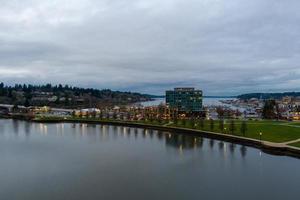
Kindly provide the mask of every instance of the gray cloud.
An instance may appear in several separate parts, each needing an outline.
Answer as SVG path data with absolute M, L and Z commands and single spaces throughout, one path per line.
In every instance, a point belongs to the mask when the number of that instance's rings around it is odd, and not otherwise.
M 43 1 L 37 0 L 23 1 L 19 0 L 9 1 L 0 0 L 0 80 L 12 84 L 17 82 L 34 83 L 62 83 L 88 87 L 107 88 L 136 91 L 160 94 L 165 90 L 177 86 L 191 86 L 202 88 L 206 94 L 238 94 L 242 92 L 299 90 L 300 76 L 300 28 L 299 24 L 300 16 L 298 10 L 300 2 L 296 0 L 251 0 L 132 0 L 128 1 L 120 0 L 47 0 Z

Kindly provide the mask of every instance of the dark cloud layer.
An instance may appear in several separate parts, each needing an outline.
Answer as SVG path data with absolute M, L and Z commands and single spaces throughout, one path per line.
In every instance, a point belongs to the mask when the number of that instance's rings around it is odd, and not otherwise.
M 160 94 L 165 90 L 176 86 L 191 86 L 202 88 L 206 94 L 237 94 L 245 92 L 300 90 L 300 28 L 299 24 L 300 14 L 298 10 L 300 2 L 296 0 L 165 0 L 53 0 L 8 1 L 0 0 L 0 80 L 11 84 L 16 82 L 37 83 L 63 83 L 87 87 L 107 88 L 136 91 Z

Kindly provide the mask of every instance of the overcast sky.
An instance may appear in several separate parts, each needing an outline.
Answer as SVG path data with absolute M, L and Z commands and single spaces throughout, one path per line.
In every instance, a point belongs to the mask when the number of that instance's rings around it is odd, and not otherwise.
M 135 91 L 156 94 L 163 94 L 164 90 L 180 86 L 191 86 L 203 89 L 206 95 L 231 95 L 248 92 L 260 92 L 300 90 L 300 0 L 295 0 L 0 0 L 0 80 L 8 84 L 21 83 L 60 83 L 86 87 L 106 88 Z

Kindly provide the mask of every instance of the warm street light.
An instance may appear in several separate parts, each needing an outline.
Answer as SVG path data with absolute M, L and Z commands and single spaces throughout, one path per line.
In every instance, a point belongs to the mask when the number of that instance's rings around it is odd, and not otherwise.
M 261 142 L 262 140 L 262 132 L 259 133 L 260 139 Z

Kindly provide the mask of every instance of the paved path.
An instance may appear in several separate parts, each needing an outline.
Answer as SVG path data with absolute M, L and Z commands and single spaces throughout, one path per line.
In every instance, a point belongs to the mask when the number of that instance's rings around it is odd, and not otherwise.
M 286 145 L 298 142 L 300 142 L 300 139 L 296 139 L 296 140 L 289 141 L 282 144 L 286 144 Z
M 169 122 L 169 123 L 162 125 L 164 126 L 168 126 L 172 124 L 173 124 L 173 122 Z
M 278 124 L 278 125 L 291 127 L 300 128 L 300 126 L 299 125 L 285 124 Z
M 291 144 L 298 142 L 300 142 L 300 138 L 297 139 L 288 141 L 287 142 L 277 143 L 265 141 L 263 141 L 263 143 L 269 145 L 269 146 L 280 147 L 285 147 L 290 145 Z

